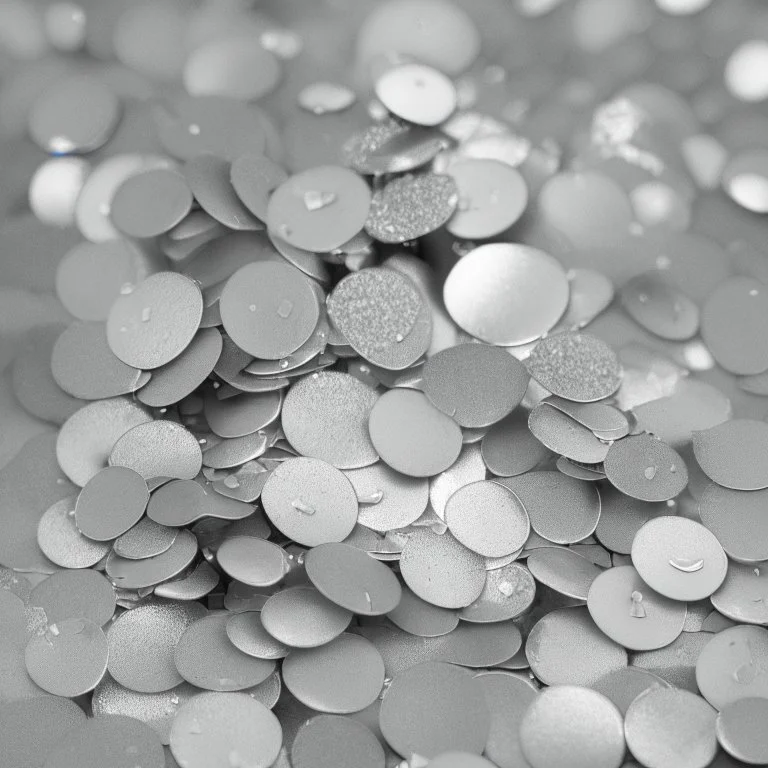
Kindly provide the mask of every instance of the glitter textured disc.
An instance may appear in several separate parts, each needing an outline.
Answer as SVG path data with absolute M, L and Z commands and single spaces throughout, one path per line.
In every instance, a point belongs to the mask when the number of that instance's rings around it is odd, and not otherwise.
M 115 443 L 121 436 L 134 427 L 151 421 L 152 419 L 145 409 L 125 398 L 120 397 L 97 401 L 85 406 L 71 416 L 62 427 L 58 435 L 56 446 L 56 454 L 62 470 L 76 485 L 85 486 L 90 479 L 106 467 L 108 458 Z
M 261 617 L 264 628 L 272 637 L 288 646 L 295 648 L 311 648 L 324 645 L 340 635 L 348 626 L 352 617 L 352 613 L 336 605 L 323 596 L 318 590 L 308 587 L 293 587 L 277 593 L 270 597 L 263 606 Z
M 385 674 L 383 661 L 376 647 L 363 637 L 345 633 L 329 643 L 317 648 L 295 650 L 283 661 L 282 672 L 285 685 L 297 699 L 314 710 L 334 714 L 344 714 L 358 712 L 374 702 L 382 690 Z
M 622 717 L 612 702 L 601 694 L 588 689 L 565 685 L 547 689 L 534 700 L 520 723 L 520 744 L 523 754 L 533 768 L 618 768 L 622 765 L 625 751 Z
M 644 692 L 630 706 L 626 714 L 625 725 L 625 736 L 630 750 L 642 763 L 650 768 L 703 768 L 711 763 L 716 753 L 715 722 L 717 712 L 703 699 L 688 691 L 657 687 Z
M 272 765 L 277 758 L 283 741 L 282 728 L 277 718 L 262 704 L 243 693 L 204 693 L 194 697 L 180 708 L 171 729 L 170 740 L 171 752 L 178 762 L 186 768 L 230 768 L 234 765 Z M 206 734 L 206 738 L 201 741 L 200 734 Z
M 460 608 L 472 604 L 481 594 L 486 580 L 485 561 L 483 557 L 466 548 L 447 532 L 439 536 L 428 529 L 420 528 L 411 533 L 402 551 L 400 562 L 401 575 L 408 586 L 419 597 L 436 606 L 448 608 Z
M 601 339 L 586 333 L 563 333 L 550 336 L 538 343 L 525 363 L 533 378 L 553 394 L 574 401 L 584 403 L 596 401 L 614 394 L 621 384 L 621 367 L 614 351 Z
M 303 378 L 290 388 L 283 404 L 282 425 L 288 440 L 295 449 L 303 455 L 320 459 L 342 469 L 352 469 L 373 464 L 379 457 L 371 441 L 368 430 L 369 415 L 378 398 L 376 391 L 349 374 L 333 371 L 323 371 Z
M 120 615 L 109 628 L 107 635 L 110 651 L 108 670 L 113 679 L 130 690 L 142 693 L 158 693 L 170 690 L 183 682 L 174 664 L 174 650 L 180 638 L 190 624 L 206 615 L 206 610 L 198 603 L 177 604 L 166 600 L 158 600 L 150 604 L 141 605 Z
M 648 433 L 626 437 L 613 443 L 609 449 L 604 462 L 604 470 L 609 481 L 620 491 L 633 498 L 649 502 L 658 502 L 672 499 L 683 491 L 688 483 L 688 470 L 681 456 L 672 448 Z
M 109 460 L 111 468 L 124 467 L 132 469 L 146 480 L 161 477 L 190 480 L 197 476 L 202 464 L 201 448 L 197 438 L 186 428 L 172 421 L 159 420 L 136 426 L 127 432 L 117 440 L 110 454 Z
M 407 389 L 395 389 L 387 392 L 378 399 L 370 412 L 369 425 L 370 437 L 377 452 L 390 467 L 404 474 L 415 477 L 428 477 L 436 475 L 451 466 L 459 456 L 462 444 L 461 431 L 454 421 L 432 405 L 423 393 Z
M 486 557 L 501 557 L 517 551 L 522 548 L 530 532 L 530 524 L 527 513 L 517 496 L 501 484 L 490 481 L 480 481 L 461 487 L 448 500 L 445 507 L 444 519 L 451 532 L 460 542 L 473 551 Z
M 686 601 L 703 599 L 715 592 L 725 579 L 727 568 L 727 557 L 716 537 L 700 523 L 682 517 L 660 516 L 645 523 L 635 536 L 631 551 L 632 561 L 643 581 L 656 591 L 674 600 Z
M 194 282 L 180 274 L 169 272 L 161 272 L 149 277 L 128 293 L 121 293 L 112 306 L 107 322 L 107 336 L 111 349 L 122 361 L 139 369 L 154 369 L 166 364 L 181 354 L 191 342 L 199 326 L 203 308 L 203 301 L 199 286 Z
M 362 229 L 368 216 L 371 197 L 370 187 L 356 173 L 342 167 L 326 165 L 310 169 L 297 174 L 284 181 L 272 194 L 269 200 L 266 219 L 270 230 L 292 245 L 312 251 L 326 252 L 342 246 Z
M 382 701 L 379 723 L 384 737 L 391 747 L 401 755 L 419 755 L 430 759 L 446 751 L 457 750 L 479 755 L 484 749 L 490 728 L 490 713 L 481 687 L 468 671 L 449 664 L 432 662 L 418 665 L 395 676 Z
M 662 596 L 646 586 L 633 566 L 622 566 L 609 569 L 598 576 L 590 587 L 587 603 L 590 614 L 597 625 L 606 635 L 626 648 L 636 651 L 652 650 L 668 645 L 676 639 L 683 630 L 686 614 L 685 604 Z
M 328 298 L 328 313 L 333 323 L 357 352 L 371 363 L 392 370 L 401 370 L 410 366 L 426 352 L 431 338 L 431 322 L 429 315 L 425 315 L 422 296 L 409 278 L 395 270 L 384 268 L 371 268 L 352 273 L 340 281 Z M 421 342 L 415 345 L 411 342 L 417 339 Z
M 274 525 L 284 534 L 298 543 L 310 546 L 326 543 L 343 541 L 352 531 L 357 519 L 358 502 L 352 485 L 343 473 L 331 465 L 317 459 L 298 457 L 284 462 L 273 471 L 265 483 L 261 496 L 265 512 Z
M 451 417 L 462 427 L 478 428 L 493 425 L 509 414 L 523 399 L 529 380 L 529 376 L 524 366 L 503 349 L 487 345 L 467 343 L 446 349 L 430 357 L 424 367 L 424 391 L 432 404 Z
M 175 540 L 178 533 L 177 529 L 161 525 L 144 516 L 138 523 L 114 541 L 114 552 L 121 557 L 131 559 L 142 559 L 159 555 L 167 551 Z
M 592 620 L 586 607 L 559 609 L 548 613 L 535 624 L 528 637 L 525 647 L 525 654 L 535 676 L 547 685 L 572 685 L 589 686 L 607 672 L 626 667 L 628 659 L 626 650 L 605 635 Z
M 55 695 L 73 698 L 91 691 L 101 680 L 107 670 L 108 646 L 106 637 L 100 627 L 86 618 L 68 618 L 48 626 L 44 633 L 31 638 L 25 649 L 25 663 L 27 671 L 34 682 L 46 691 Z
M 217 614 L 198 619 L 189 625 L 179 639 L 174 649 L 174 662 L 179 673 L 187 682 L 210 691 L 237 691 L 257 685 L 267 679 L 275 668 L 275 661 L 255 658 L 240 651 L 230 641 L 226 632 L 226 624 L 229 617 L 225 614 Z
M 451 271 L 444 285 L 443 296 L 447 310 L 453 319 L 463 330 L 490 344 L 509 346 L 527 343 L 538 339 L 555 325 L 567 307 L 569 290 L 565 272 L 558 262 L 549 255 L 528 246 L 508 243 L 484 245 L 476 248 L 458 261 Z
M 381 745 L 369 728 L 352 718 L 328 715 L 319 715 L 305 722 L 298 731 L 291 747 L 291 765 L 295 768 L 385 768 L 385 754 Z
M 89 568 L 97 563 L 109 552 L 111 547 L 109 542 L 96 542 L 86 537 L 78 530 L 74 516 L 76 497 L 69 497 L 54 504 L 41 516 L 37 530 L 37 540 L 41 550 L 49 560 L 64 568 Z
M 394 179 L 373 194 L 365 227 L 366 232 L 375 239 L 384 243 L 403 243 L 430 234 L 444 225 L 452 216 L 458 205 L 458 195 L 455 182 L 450 176 L 425 172 L 417 175 L 409 174 Z

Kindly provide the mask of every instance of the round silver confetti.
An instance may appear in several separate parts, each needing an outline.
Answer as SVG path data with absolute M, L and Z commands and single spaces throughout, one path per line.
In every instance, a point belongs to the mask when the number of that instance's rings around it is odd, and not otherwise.
M 53 504 L 42 516 L 38 524 L 37 540 L 41 550 L 49 560 L 64 568 L 89 568 L 99 562 L 110 550 L 110 542 L 97 542 L 82 535 L 77 527 L 75 519 L 75 497 L 69 497 Z
M 257 587 L 273 586 L 284 578 L 289 568 L 287 556 L 282 548 L 272 543 L 258 538 L 246 536 L 234 536 L 226 539 L 218 549 L 216 555 L 218 564 L 224 572 L 241 583 Z

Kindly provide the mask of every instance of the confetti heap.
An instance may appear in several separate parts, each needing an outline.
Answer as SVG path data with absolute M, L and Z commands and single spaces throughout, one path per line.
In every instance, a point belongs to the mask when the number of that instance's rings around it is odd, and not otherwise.
M 768 764 L 768 219 L 768 4 L 755 0 L 141 0 L 6 0 L 0 4 L 0 370 L 5 370 L 0 396 L 0 768 L 696 768 Z

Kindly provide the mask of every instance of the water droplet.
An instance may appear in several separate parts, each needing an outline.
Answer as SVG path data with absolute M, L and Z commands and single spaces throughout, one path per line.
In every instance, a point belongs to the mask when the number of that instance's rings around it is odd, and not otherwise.
M 284 319 L 288 318 L 291 314 L 293 309 L 293 303 L 287 299 L 283 299 L 277 309 L 277 313 L 280 317 Z
M 384 494 L 382 490 L 378 489 L 370 493 L 358 497 L 358 502 L 362 504 L 376 504 L 380 503 L 383 498 Z
M 671 566 L 682 572 L 691 573 L 699 571 L 704 567 L 704 559 L 692 560 L 685 558 L 673 558 L 668 561 Z
M 403 334 L 399 333 L 398 333 L 395 338 L 398 343 L 399 343 L 405 340 Z
M 733 675 L 733 679 L 738 683 L 745 685 L 751 684 L 757 676 L 758 671 L 755 665 L 751 661 L 741 665 L 734 670 Z
M 504 580 L 498 584 L 498 591 L 506 597 L 510 597 L 515 591 L 514 585 L 508 581 Z
M 286 369 L 289 365 L 289 361 L 284 359 L 280 361 L 279 365 L 281 369 Z
M 332 192 L 325 192 L 318 190 L 310 190 L 304 193 L 304 204 L 308 211 L 316 211 L 326 207 L 334 203 L 337 198 L 336 194 Z
M 203 730 L 199 721 L 195 719 L 193 719 L 189 726 L 188 732 L 191 734 L 198 735 L 203 733 Z
M 759 291 L 756 289 L 752 289 L 749 291 L 749 295 L 753 297 L 759 295 Z
M 251 304 L 250 306 L 249 304 L 249 311 L 254 312 L 255 312 L 257 307 L 256 306 L 255 304 Z
M 130 295 L 133 291 L 135 286 L 131 282 L 126 282 L 121 286 L 120 291 L 120 295 Z
M 304 514 L 309 515 L 314 515 L 316 510 L 311 506 L 306 503 L 301 499 L 296 499 L 292 501 L 292 506 L 298 511 Z
M 150 307 L 144 307 L 141 314 L 141 318 L 142 322 L 147 322 L 151 319 L 151 315 L 152 311 Z
M 655 478 L 658 469 L 654 466 L 648 466 L 644 471 L 644 475 L 646 479 L 651 480 Z
M 200 135 L 201 131 L 201 129 L 199 125 L 195 124 L 190 124 L 188 128 L 188 130 L 191 135 L 196 135 L 194 136 Z
M 645 618 L 647 614 L 643 602 L 643 594 L 636 590 L 631 593 L 632 607 L 631 605 L 630 616 L 638 618 Z
M 234 475 L 228 475 L 223 482 L 226 487 L 231 489 L 235 489 L 241 487 L 238 478 Z

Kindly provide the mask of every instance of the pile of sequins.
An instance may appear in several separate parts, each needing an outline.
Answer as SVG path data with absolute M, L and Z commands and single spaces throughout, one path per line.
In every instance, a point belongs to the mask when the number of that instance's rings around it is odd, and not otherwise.
M 768 765 L 768 223 L 768 4 L 754 0 L 368 0 L 7 2 L 0 4 L 0 164 L 0 268 L 2 328 L 34 309 L 42 318 L 2 361 L 25 419 L 41 426 L 0 472 L 0 766 L 6 768 L 591 768 Z

